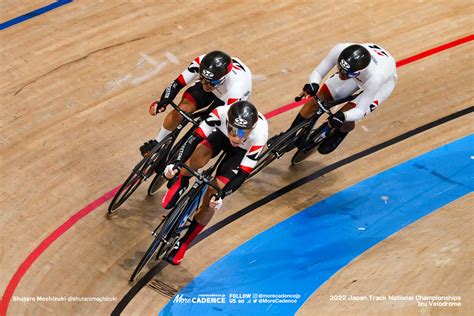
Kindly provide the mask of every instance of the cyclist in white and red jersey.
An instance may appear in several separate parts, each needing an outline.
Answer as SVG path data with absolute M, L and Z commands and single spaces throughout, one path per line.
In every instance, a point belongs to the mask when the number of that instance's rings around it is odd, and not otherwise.
M 328 124 L 336 130 L 321 143 L 318 150 L 321 154 L 327 154 L 334 151 L 351 130 L 355 129 L 355 121 L 359 120 L 382 104 L 390 95 L 394 89 L 397 81 L 396 63 L 393 57 L 385 50 L 376 44 L 368 43 L 363 44 L 343 43 L 335 46 L 314 70 L 311 74 L 309 83 L 305 84 L 299 97 L 315 96 L 317 94 L 320 99 L 326 101 L 337 100 L 349 96 L 362 88 L 362 93 L 352 101 L 347 103 L 336 113 L 328 118 Z M 310 118 L 317 109 L 315 98 L 310 98 L 300 111 L 291 126 L 291 128 Z M 322 80 L 335 65 L 339 71 L 331 77 L 318 89 Z
M 182 88 L 189 84 L 194 84 L 185 91 L 179 104 L 179 107 L 186 112 L 191 113 L 208 106 L 216 107 L 222 105 L 229 105 L 239 100 L 248 100 L 251 94 L 252 86 L 252 75 L 250 70 L 243 62 L 220 51 L 213 51 L 207 54 L 197 57 L 192 61 L 188 68 L 181 73 L 174 81 L 169 84 L 163 92 L 159 101 L 155 101 L 150 105 L 149 112 L 151 115 L 155 115 L 166 110 L 166 106 L 174 99 Z M 173 109 L 165 118 L 161 129 L 156 138 L 145 143 L 140 149 L 143 156 L 147 155 L 157 143 L 161 141 L 177 127 L 182 118 L 178 112 Z
M 183 258 L 189 244 L 210 221 L 215 211 L 222 207 L 222 199 L 234 192 L 244 183 L 257 163 L 258 156 L 267 142 L 268 134 L 268 123 L 264 116 L 248 101 L 239 101 L 230 105 L 218 107 L 201 123 L 199 127 L 183 146 L 178 157 L 178 161 L 184 162 L 194 170 L 201 168 L 212 158 L 224 151 L 226 155 L 217 168 L 214 183 L 221 189 L 221 195 L 216 197 L 214 188 L 209 187 L 198 211 L 195 215 L 186 234 L 181 238 L 177 247 L 171 253 L 167 260 L 174 264 L 179 264 Z M 189 185 L 190 174 L 183 168 L 178 174 L 172 163 L 165 168 L 164 175 L 167 179 L 171 179 L 168 184 L 169 189 L 162 200 L 162 204 L 165 209 L 172 208 Z

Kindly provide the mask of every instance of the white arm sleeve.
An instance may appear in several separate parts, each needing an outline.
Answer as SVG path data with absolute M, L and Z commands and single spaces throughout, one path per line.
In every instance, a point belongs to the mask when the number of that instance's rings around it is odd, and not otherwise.
M 201 137 L 205 139 L 213 132 L 215 128 L 222 125 L 222 118 L 226 111 L 227 110 L 223 111 L 223 106 L 221 106 L 214 109 L 205 120 L 201 122 L 197 130 L 197 132 Z
M 309 78 L 309 83 L 315 83 L 320 84 L 322 80 L 337 63 L 338 57 L 342 50 L 350 44 L 346 43 L 341 43 L 332 48 L 328 54 L 312 72 Z
M 206 55 L 202 55 L 195 58 L 186 69 L 182 72 L 180 76 L 184 82 L 180 82 L 185 84 L 186 85 L 192 82 L 198 78 L 199 72 L 200 63 L 203 58 Z

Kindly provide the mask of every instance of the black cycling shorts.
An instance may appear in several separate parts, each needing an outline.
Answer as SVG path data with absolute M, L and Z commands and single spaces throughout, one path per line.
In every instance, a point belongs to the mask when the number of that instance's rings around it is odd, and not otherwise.
M 201 83 L 198 80 L 194 85 L 190 87 L 185 91 L 183 95 L 183 99 L 186 99 L 196 105 L 196 110 L 202 109 L 207 107 L 211 104 L 213 104 L 213 108 L 224 104 L 225 103 L 215 96 L 214 93 L 204 91 Z
M 226 155 L 217 168 L 216 174 L 216 178 L 225 184 L 233 177 L 237 174 L 240 164 L 248 151 L 244 149 L 239 147 L 232 146 L 227 136 L 224 135 L 220 130 L 216 130 L 210 134 L 207 138 L 200 143 L 206 146 L 211 149 L 213 158 L 218 155 L 221 151 L 225 151 Z

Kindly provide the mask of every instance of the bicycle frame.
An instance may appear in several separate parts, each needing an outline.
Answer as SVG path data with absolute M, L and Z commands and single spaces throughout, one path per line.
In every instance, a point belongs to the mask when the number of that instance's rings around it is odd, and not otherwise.
M 173 139 L 172 145 L 171 143 L 172 148 L 167 156 L 167 161 L 171 160 L 176 158 L 178 152 L 184 143 L 192 134 L 198 127 L 202 120 L 199 119 L 207 117 L 211 113 L 214 108 L 211 103 L 207 108 L 198 110 L 191 114 L 188 113 L 179 108 L 180 107 L 173 102 L 169 103 L 183 118 L 176 128 L 170 134 Z M 174 144 L 180 133 L 189 123 L 192 123 L 194 126 L 175 144 Z
M 180 162 L 174 162 L 180 168 L 184 168 L 191 174 L 196 178 L 196 181 L 186 194 L 178 201 L 176 205 L 179 205 L 180 201 L 185 198 L 189 198 L 191 202 L 185 207 L 185 211 L 181 213 L 178 217 L 179 223 L 174 223 L 174 227 L 172 230 L 180 229 L 178 233 L 186 228 L 181 225 L 184 225 L 185 221 L 190 217 L 194 210 L 197 210 L 201 203 L 203 197 L 209 186 L 213 187 L 220 195 L 220 188 L 212 183 L 211 176 L 219 164 L 225 156 L 225 154 L 221 154 L 215 163 L 210 167 L 206 170 L 200 173 L 195 171 L 185 164 Z M 169 215 L 175 211 L 173 209 Z
M 171 132 L 171 136 L 173 140 L 172 145 L 171 143 L 172 148 L 167 156 L 167 160 L 171 159 L 175 156 L 179 149 L 184 143 L 191 135 L 200 124 L 200 120 L 196 120 L 196 118 L 207 116 L 206 111 L 210 113 L 209 109 L 211 106 L 207 109 L 197 111 L 191 114 L 189 114 L 180 109 L 174 102 L 169 103 L 183 118 L 176 128 L 176 129 Z M 175 142 L 181 132 L 189 123 L 192 123 L 194 126 L 174 145 Z
M 331 115 L 332 113 L 330 109 L 340 104 L 354 100 L 359 94 L 351 95 L 347 97 L 338 100 L 330 101 L 324 101 L 320 99 L 316 96 L 314 98 L 318 106 L 317 111 L 313 114 L 309 120 L 300 124 L 296 126 L 287 133 L 291 133 L 289 134 L 295 133 L 302 129 L 302 132 L 297 139 L 297 142 L 303 144 L 308 141 L 308 137 L 313 129 L 314 126 L 320 117 L 325 113 Z
M 175 130 L 173 131 L 154 147 L 148 156 L 144 157 L 133 167 L 131 172 L 114 196 L 108 208 L 108 214 L 112 214 L 132 195 L 141 184 L 154 174 L 156 175 L 148 189 L 148 194 L 151 195 L 160 187 L 159 180 L 164 169 L 168 161 L 175 159 L 180 148 L 195 130 L 199 125 L 203 117 L 207 116 L 214 108 L 211 103 L 207 108 L 189 114 L 180 109 L 175 103 L 171 102 L 171 106 L 183 117 Z M 188 123 L 192 123 L 193 127 L 176 143 L 178 136 Z
M 189 192 L 189 196 L 191 196 L 191 199 L 192 203 L 188 205 L 184 213 L 184 215 L 177 227 L 177 233 L 179 233 L 183 230 L 187 228 L 188 228 L 188 226 L 184 226 L 189 217 L 194 213 L 194 211 L 198 209 L 201 203 L 203 197 L 208 187 L 208 185 L 204 183 L 201 185 L 200 183 L 196 182 L 195 183 L 192 188 Z
M 211 105 L 207 108 L 199 110 L 191 114 L 188 114 L 180 109 L 173 103 L 171 104 L 183 117 L 182 121 L 178 124 L 177 128 L 169 135 L 165 139 L 171 140 L 170 146 L 165 147 L 169 149 L 167 149 L 165 157 L 161 160 L 159 164 L 155 164 L 155 176 L 150 185 L 148 189 L 148 195 L 152 195 L 155 194 L 158 188 L 161 187 L 162 183 L 160 184 L 161 173 L 164 169 L 168 162 L 177 159 L 178 154 L 180 149 L 191 135 L 192 135 L 199 125 L 203 118 L 204 118 L 215 108 Z M 193 127 L 189 129 L 183 137 L 176 142 L 176 140 L 181 132 L 190 121 L 193 125 Z
M 356 98 L 359 94 L 355 94 L 339 100 L 327 102 L 322 101 L 318 97 L 314 97 L 318 105 L 317 111 L 312 115 L 310 119 L 303 122 L 283 133 L 273 137 L 277 137 L 273 143 L 265 150 L 260 154 L 258 162 L 254 170 L 248 178 L 247 180 L 253 177 L 265 168 L 275 159 L 279 159 L 286 153 L 298 146 L 298 148 L 303 147 L 308 143 L 308 139 L 315 134 L 312 134 L 313 128 L 317 121 L 324 113 L 331 115 L 330 108 L 342 103 L 351 101 Z M 330 129 L 326 129 L 320 136 L 326 136 Z
M 199 206 L 203 196 L 208 187 L 208 183 L 209 179 L 198 179 L 190 190 L 181 198 L 173 209 L 164 218 L 152 233 L 154 238 L 150 246 L 132 274 L 129 281 L 133 281 L 156 252 L 156 259 L 163 259 L 167 257 L 169 253 L 173 248 L 179 237 L 181 232 L 189 227 L 185 225 L 189 218 Z M 186 199 L 188 200 L 182 209 L 180 203 Z

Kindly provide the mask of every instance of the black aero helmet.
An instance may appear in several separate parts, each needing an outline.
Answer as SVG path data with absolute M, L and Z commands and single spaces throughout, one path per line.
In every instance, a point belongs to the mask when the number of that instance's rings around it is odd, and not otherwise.
M 237 101 L 231 105 L 228 111 L 228 118 L 227 125 L 229 133 L 236 135 L 242 138 L 247 136 L 250 132 L 255 126 L 258 120 L 258 112 L 255 106 L 251 103 L 247 101 Z
M 226 75 L 231 71 L 232 67 L 232 60 L 230 56 L 223 52 L 219 51 L 212 51 L 204 56 L 200 64 L 199 73 L 200 78 L 205 80 L 209 82 L 213 85 L 219 84 Z
M 371 56 L 369 51 L 361 45 L 355 44 L 349 46 L 342 50 L 338 58 L 338 69 L 349 76 L 349 77 L 353 77 L 357 76 L 359 71 L 365 69 L 369 64 L 371 60 Z

